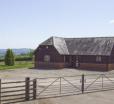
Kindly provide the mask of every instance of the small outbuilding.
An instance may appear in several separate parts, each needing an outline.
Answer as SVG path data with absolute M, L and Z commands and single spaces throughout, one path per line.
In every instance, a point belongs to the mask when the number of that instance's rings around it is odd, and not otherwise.
M 39 45 L 37 49 L 35 51 L 35 68 L 59 68 L 57 69 L 66 68 L 73 68 L 91 70 L 107 71 L 112 70 L 114 69 L 114 37 L 103 37 L 85 38 L 67 38 L 55 37 L 51 37 Z

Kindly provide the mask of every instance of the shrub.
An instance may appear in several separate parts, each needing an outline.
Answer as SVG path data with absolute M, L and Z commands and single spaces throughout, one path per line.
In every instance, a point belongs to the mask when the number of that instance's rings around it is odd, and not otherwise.
M 5 65 L 12 66 L 15 64 L 15 60 L 13 51 L 10 49 L 8 49 L 5 56 Z

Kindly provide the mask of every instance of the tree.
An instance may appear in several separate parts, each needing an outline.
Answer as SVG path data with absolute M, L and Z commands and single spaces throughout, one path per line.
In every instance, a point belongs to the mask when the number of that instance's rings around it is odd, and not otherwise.
M 32 59 L 33 57 L 33 50 L 30 50 L 29 55 Z
M 8 49 L 5 56 L 5 65 L 12 66 L 15 64 L 15 60 L 13 51 L 10 49 Z

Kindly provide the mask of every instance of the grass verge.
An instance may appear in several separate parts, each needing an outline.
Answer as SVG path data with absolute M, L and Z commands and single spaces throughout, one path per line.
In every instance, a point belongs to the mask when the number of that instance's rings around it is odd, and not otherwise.
M 33 62 L 29 61 L 30 62 L 26 61 L 16 61 L 14 66 L 9 66 L 5 65 L 2 61 L 0 64 L 0 70 L 11 69 L 24 68 L 32 68 L 34 66 Z

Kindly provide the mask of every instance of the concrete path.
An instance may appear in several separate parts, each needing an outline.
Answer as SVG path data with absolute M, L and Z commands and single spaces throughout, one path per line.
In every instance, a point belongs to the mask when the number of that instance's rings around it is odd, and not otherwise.
M 70 96 L 61 97 L 53 98 L 39 100 L 27 102 L 19 103 L 16 104 L 114 104 L 114 90 L 111 91 L 97 92 L 85 94 Z

